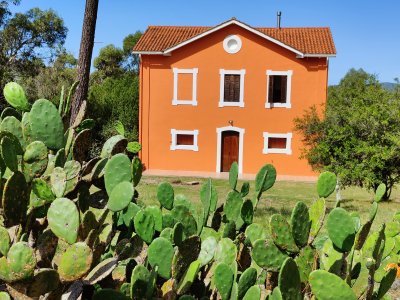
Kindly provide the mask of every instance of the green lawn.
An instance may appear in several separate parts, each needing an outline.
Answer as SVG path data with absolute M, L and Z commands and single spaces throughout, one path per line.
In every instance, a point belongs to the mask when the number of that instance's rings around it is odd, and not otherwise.
M 264 194 L 258 206 L 255 217 L 255 222 L 267 226 L 269 218 L 274 213 L 281 213 L 290 217 L 291 211 L 297 201 L 302 201 L 309 205 L 317 198 L 315 183 L 281 181 L 276 183 L 273 187 Z M 201 185 L 206 179 L 202 178 L 144 176 L 138 187 L 139 197 L 139 201 L 147 204 L 159 204 L 156 197 L 157 185 L 161 182 L 166 181 L 172 184 L 176 194 L 183 194 L 196 205 L 200 205 L 199 193 Z M 342 195 L 343 201 L 341 206 L 349 211 L 356 211 L 360 214 L 362 222 L 366 220 L 373 195 L 364 189 L 352 187 L 342 190 Z M 380 203 L 378 213 L 373 227 L 375 228 L 383 222 L 390 221 L 394 213 L 400 210 L 400 189 L 394 189 L 391 201 Z M 230 189 L 227 179 L 213 179 L 213 183 L 218 192 L 219 198 L 219 203 L 225 202 L 225 197 Z M 327 199 L 327 208 L 330 209 L 334 207 L 335 201 L 335 194 Z M 186 185 L 182 183 L 199 180 L 200 185 Z M 254 192 L 254 180 L 251 183 L 250 197 Z M 239 181 L 238 186 L 240 187 L 243 181 Z

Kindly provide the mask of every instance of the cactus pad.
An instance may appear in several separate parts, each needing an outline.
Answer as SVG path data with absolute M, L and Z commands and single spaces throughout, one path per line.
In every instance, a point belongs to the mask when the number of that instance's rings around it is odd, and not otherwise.
M 197 222 L 189 208 L 185 206 L 181 205 L 175 205 L 171 212 L 175 221 L 177 222 L 181 222 L 184 227 L 184 231 L 186 235 L 188 237 L 197 233 Z
M 253 203 L 251 200 L 247 199 L 243 204 L 241 210 L 241 217 L 243 221 L 247 224 L 252 224 L 254 215 L 254 210 Z
M 9 132 L 17 138 L 21 146 L 25 147 L 25 141 L 23 135 L 23 130 L 21 124 L 21 123 L 16 117 L 12 116 L 7 116 L 9 117 L 6 117 L 1 121 L 0 128 L 1 131 Z
M 202 266 L 204 266 L 208 264 L 213 258 L 218 244 L 216 239 L 211 236 L 202 241 L 200 253 L 198 258 L 200 261 Z
M 356 232 L 353 218 L 350 215 L 347 211 L 339 207 L 332 210 L 328 216 L 327 223 L 327 229 L 329 237 L 332 241 L 335 246 L 343 252 L 347 252 L 351 250 L 354 242 Z
M 260 239 L 255 241 L 253 245 L 252 253 L 251 254 L 253 259 L 258 266 L 262 268 L 265 268 L 272 271 L 278 271 L 282 264 L 288 256 L 278 248 L 275 245 L 272 240 L 268 239 L 264 240 Z
M 374 201 L 379 202 L 382 200 L 386 192 L 386 185 L 383 183 L 381 183 L 377 188 L 375 192 L 374 199 Z
M 267 236 L 267 234 L 264 229 L 261 225 L 256 223 L 252 223 L 247 227 L 245 231 L 246 241 L 247 244 L 253 245 L 256 240 L 261 239 L 265 239 Z
M 259 286 L 257 285 L 251 287 L 250 288 L 246 293 L 243 298 L 243 300 L 257 300 L 261 299 L 261 290 Z
M 325 205 L 325 199 L 321 198 L 317 200 L 310 206 L 309 213 L 311 223 L 310 234 L 311 238 L 315 238 L 319 232 L 322 226 L 323 221 L 325 217 L 326 206 Z
M 234 280 L 234 276 L 233 272 L 229 266 L 230 265 L 228 265 L 224 263 L 219 263 L 215 269 L 214 274 L 214 282 L 217 289 L 222 299 L 223 300 L 229 300 Z
M 31 185 L 32 189 L 31 191 L 30 204 L 31 207 L 39 207 L 51 202 L 55 199 L 55 197 L 51 190 L 51 189 L 46 181 L 40 178 L 36 178 L 32 181 Z
M 47 148 L 43 142 L 39 141 L 35 141 L 28 145 L 25 152 L 23 156 L 23 171 L 26 177 L 31 179 L 37 177 L 41 176 L 45 171 L 47 167 L 48 163 L 48 153 Z
M 295 261 L 297 265 L 299 270 L 300 278 L 301 282 L 304 283 L 308 282 L 308 277 L 312 270 L 313 270 L 316 253 L 310 246 L 305 246 L 307 247 L 302 248 L 299 254 L 295 259 Z
M 10 82 L 5 85 L 5 86 L 3 90 L 3 94 L 7 102 L 13 107 L 19 110 L 25 111 L 29 110 L 29 104 L 27 99 L 25 95 L 24 89 L 18 84 L 14 82 Z
M 192 284 L 195 280 L 199 271 L 201 266 L 201 261 L 197 260 L 191 263 L 182 278 L 178 286 L 177 293 L 180 295 L 188 291 Z
M 293 237 L 298 247 L 302 247 L 306 245 L 308 241 L 311 223 L 310 220 L 308 208 L 303 202 L 297 202 L 295 207 L 292 212 L 291 219 L 291 225 Z
M 256 283 L 257 277 L 257 270 L 254 268 L 250 267 L 245 270 L 240 277 L 238 284 L 238 298 L 241 299 L 245 296 L 246 292 Z
M 66 176 L 67 176 L 63 169 L 59 167 L 55 167 L 57 168 L 54 168 L 51 174 L 50 178 L 52 190 L 55 196 L 60 198 L 64 195 L 66 188 L 66 184 L 67 180 Z
M 109 200 L 107 204 L 107 208 L 114 212 L 120 211 L 126 208 L 129 204 L 133 198 L 134 194 L 134 190 L 133 186 L 131 182 L 122 182 L 118 184 L 117 184 L 110 194 Z
M 64 126 L 61 118 L 55 105 L 49 101 L 44 99 L 40 99 L 34 103 L 30 112 L 30 119 L 32 136 L 33 140 L 42 141 L 48 148 L 53 150 L 57 150 L 63 147 L 64 139 Z
M 117 186 L 121 182 L 128 181 L 126 182 L 131 182 L 132 178 L 131 163 L 128 157 L 124 154 L 115 154 L 107 163 L 105 169 L 104 177 L 106 190 L 109 196 L 116 185 Z
M 237 253 L 237 249 L 236 246 L 231 239 L 227 238 L 222 238 L 218 243 L 214 256 L 214 260 L 218 262 L 222 262 L 227 264 L 230 265 L 236 260 Z
M 27 293 L 30 297 L 38 297 L 54 290 L 58 287 L 60 283 L 60 279 L 57 270 L 51 269 L 41 269 L 36 272 L 33 279 L 28 288 Z
M 112 155 L 117 154 L 123 152 L 126 148 L 127 144 L 127 140 L 124 136 L 120 135 L 117 135 L 110 138 L 104 143 L 100 156 L 102 158 L 110 158 Z
M 267 164 L 260 169 L 256 176 L 255 183 L 255 187 L 257 192 L 264 192 L 271 188 L 274 184 L 276 180 L 276 170 L 274 166 L 270 164 Z
M 10 247 L 8 252 L 7 257 L 0 258 L 0 279 L 7 282 L 11 282 L 29 278 L 33 275 L 36 261 L 33 249 L 29 247 L 27 243 L 23 242 L 19 242 Z
M 153 238 L 155 231 L 155 222 L 153 216 L 148 212 L 144 210 L 140 210 L 135 216 L 134 221 L 135 230 L 139 237 L 148 244 L 150 244 Z
M 74 160 L 71 160 L 66 162 L 64 166 L 64 170 L 66 175 L 66 186 L 64 194 L 66 195 L 74 190 L 79 181 L 79 174 L 81 170 L 81 165 L 79 162 Z
M 316 270 L 311 273 L 309 277 L 312 292 L 316 297 L 318 299 L 337 299 L 356 300 L 357 298 L 351 288 L 339 277 L 326 271 L 322 270 Z
M 157 192 L 157 198 L 161 205 L 165 208 L 169 210 L 173 209 L 174 203 L 174 192 L 173 188 L 171 184 L 167 182 L 163 182 L 158 185 Z
M 271 236 L 274 242 L 280 249 L 295 253 L 299 251 L 298 247 L 297 247 L 293 237 L 291 228 L 289 224 L 283 216 L 278 214 L 273 214 L 270 219 L 270 226 Z
M 232 190 L 236 190 L 237 183 L 239 170 L 238 169 L 238 164 L 237 162 L 233 162 L 230 168 L 229 175 L 229 183 L 230 187 Z
M 152 267 L 158 266 L 158 274 L 165 279 L 169 279 L 171 276 L 171 270 L 172 260 L 174 253 L 174 249 L 170 241 L 164 238 L 160 237 L 153 240 L 148 249 L 148 261 Z
M 79 213 L 77 208 L 74 202 L 66 198 L 58 198 L 52 202 L 47 214 L 48 223 L 50 228 L 56 236 L 65 240 L 70 244 L 76 243 L 79 225 Z
M 278 283 L 282 294 L 282 298 L 285 300 L 302 300 L 303 298 L 301 292 L 301 284 L 299 271 L 297 266 L 294 260 L 289 257 L 283 262 L 279 275 Z
M 7 229 L 1 226 L 0 227 L 0 254 L 6 257 L 9 250 L 11 242 L 11 240 L 8 232 Z
M 1 154 L 4 162 L 7 167 L 13 172 L 19 171 L 18 170 L 18 160 L 15 146 L 14 145 L 13 140 L 6 136 L 4 136 L 1 141 Z
M 92 263 L 93 255 L 91 250 L 84 242 L 80 242 L 70 246 L 62 255 L 58 267 L 58 271 L 60 275 L 61 280 L 64 281 L 70 282 L 78 279 L 85 275 L 90 269 Z
M 29 202 L 29 193 L 28 186 L 26 182 L 23 174 L 19 172 L 14 172 L 16 173 L 12 174 L 5 184 L 3 192 L 2 204 L 5 221 L 8 227 L 10 227 L 19 224 L 24 223 Z
M 337 178 L 335 174 L 331 172 L 327 171 L 320 174 L 320 175 L 317 182 L 317 192 L 319 196 L 319 197 L 326 198 L 331 194 L 334 192 L 337 182 Z
M 145 299 L 145 297 L 147 289 L 147 285 L 150 278 L 150 272 L 142 265 L 137 265 L 134 269 L 131 276 L 131 298 L 134 299 Z
M 243 203 L 243 201 L 239 192 L 234 191 L 230 191 L 227 196 L 226 201 L 224 207 L 224 212 L 226 217 L 228 221 L 231 221 L 236 222 L 241 215 L 241 210 Z
M 137 157 L 135 157 L 132 161 L 132 174 L 133 184 L 135 188 L 139 183 L 142 176 L 143 168 L 143 166 L 141 160 Z

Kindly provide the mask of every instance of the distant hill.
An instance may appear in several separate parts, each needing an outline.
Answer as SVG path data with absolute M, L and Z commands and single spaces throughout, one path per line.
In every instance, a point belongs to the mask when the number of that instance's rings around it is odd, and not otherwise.
M 384 88 L 390 90 L 394 90 L 396 83 L 390 82 L 383 82 L 381 83 Z

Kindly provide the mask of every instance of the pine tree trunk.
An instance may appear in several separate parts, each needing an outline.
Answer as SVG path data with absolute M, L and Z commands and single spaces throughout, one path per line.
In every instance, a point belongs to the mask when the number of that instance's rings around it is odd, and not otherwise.
M 71 114 L 70 121 L 70 125 L 72 125 L 79 111 L 79 109 L 82 103 L 86 98 L 88 93 L 91 62 L 92 55 L 94 43 L 96 25 L 98 8 L 99 0 L 86 0 L 86 3 L 82 34 L 78 65 L 78 72 L 77 79 L 79 82 L 76 92 L 72 101 Z

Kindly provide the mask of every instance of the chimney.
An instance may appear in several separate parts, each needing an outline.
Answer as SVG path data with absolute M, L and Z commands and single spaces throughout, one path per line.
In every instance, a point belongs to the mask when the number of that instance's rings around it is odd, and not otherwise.
M 278 11 L 277 14 L 277 28 L 280 29 L 281 29 L 281 13 L 282 15 L 281 11 Z

